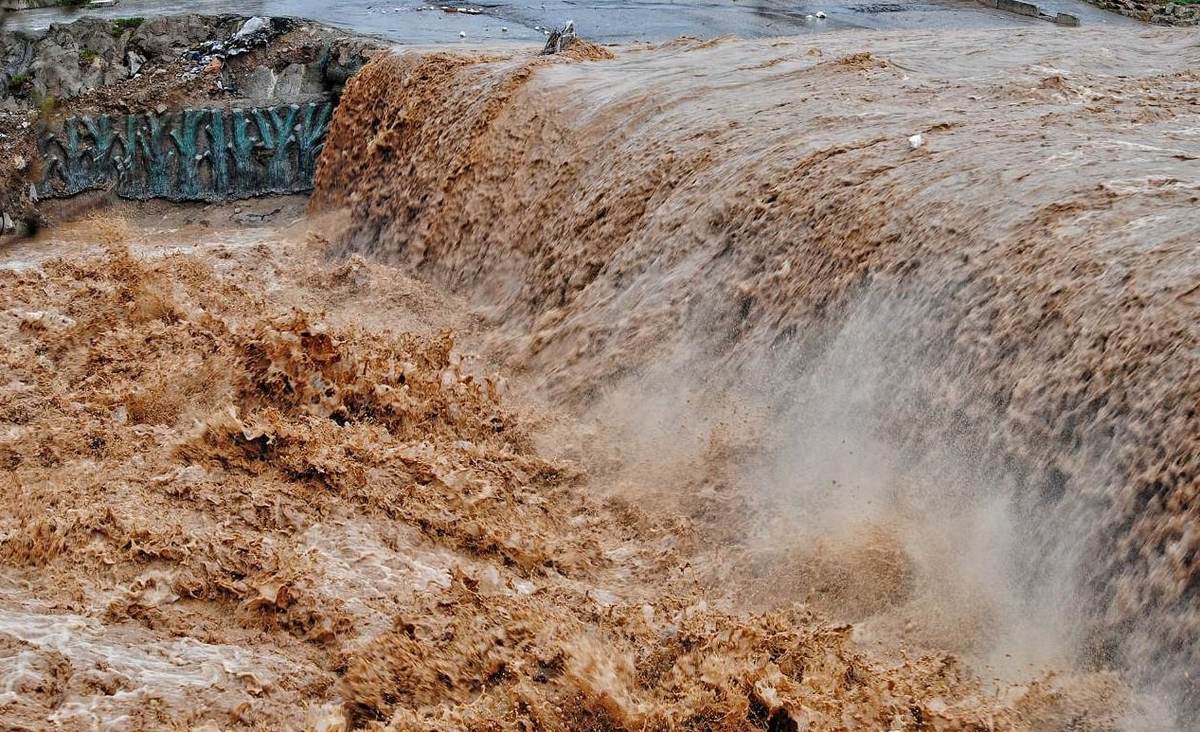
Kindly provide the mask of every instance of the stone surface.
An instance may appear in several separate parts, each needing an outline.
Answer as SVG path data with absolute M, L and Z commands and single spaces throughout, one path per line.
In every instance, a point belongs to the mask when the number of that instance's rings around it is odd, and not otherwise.
M 183 16 L 164 16 L 148 19 L 133 34 L 129 42 L 132 47 L 148 58 L 179 54 L 186 50 L 218 37 L 225 37 L 234 31 L 228 19 L 224 22 L 198 15 L 185 15 Z
M 145 57 L 135 51 L 128 51 L 126 62 L 131 75 L 137 75 L 146 61 Z
M 1200 25 L 1200 4 L 1182 4 L 1171 2 L 1166 3 L 1143 0 L 1088 0 L 1099 7 L 1147 22 L 1162 25 L 1191 26 Z
M 281 99 L 296 98 L 302 94 L 305 80 L 306 70 L 304 64 L 290 64 L 276 76 L 273 95 Z
M 276 75 L 269 67 L 260 66 L 255 69 L 243 80 L 240 90 L 242 96 L 248 99 L 257 100 L 268 100 L 274 96 L 277 82 Z
M 35 96 L 44 98 L 48 96 L 59 98 L 77 96 L 85 90 L 83 74 L 79 61 L 79 50 L 74 48 L 65 48 L 53 42 L 47 42 L 38 50 L 38 57 L 31 66 L 29 70 L 34 79 L 33 86 Z
M 115 28 L 111 19 L 83 18 L 67 24 L 55 24 L 40 35 L 0 31 L 0 110 L 31 109 L 44 99 L 53 99 L 54 105 L 140 74 L 159 76 L 167 73 L 166 67 L 182 59 L 190 65 L 188 72 L 209 76 L 214 92 L 253 99 L 264 105 L 280 101 L 297 101 L 336 91 L 363 65 L 366 55 L 379 44 L 372 40 L 345 36 L 339 32 L 313 27 L 308 34 L 314 41 L 299 47 L 293 60 L 264 54 L 271 65 L 259 68 L 246 64 L 248 51 L 237 44 L 254 40 L 258 49 L 269 49 L 273 36 L 302 26 L 296 20 L 187 15 L 151 18 L 135 30 Z M 227 55 L 244 60 L 239 66 L 223 62 L 222 48 Z

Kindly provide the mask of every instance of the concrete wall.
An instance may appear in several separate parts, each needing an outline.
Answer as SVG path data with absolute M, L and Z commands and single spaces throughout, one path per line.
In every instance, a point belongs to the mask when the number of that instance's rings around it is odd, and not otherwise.
M 984 5 L 1004 11 L 1031 17 L 1040 17 L 1040 11 L 1036 5 L 1018 0 L 980 0 Z
M 44 176 L 37 189 L 41 197 L 63 197 L 94 189 L 112 189 L 122 197 L 137 199 L 162 198 L 177 201 L 197 200 L 218 201 L 275 193 L 291 193 L 311 190 L 316 161 L 323 146 L 333 110 L 333 100 L 325 99 L 299 104 L 247 109 L 198 109 L 160 114 L 102 115 L 66 119 L 59 127 L 45 131 L 40 140 Z
M 1039 17 L 1040 13 L 1036 5 L 1016 0 L 997 0 L 997 8 L 1001 10 L 1031 17 Z

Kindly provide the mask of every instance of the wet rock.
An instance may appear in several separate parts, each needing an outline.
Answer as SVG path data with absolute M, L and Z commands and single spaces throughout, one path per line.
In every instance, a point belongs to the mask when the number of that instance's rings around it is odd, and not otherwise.
M 34 45 L 29 38 L 22 35 L 0 32 L 0 80 L 5 82 L 4 86 L 0 88 L 0 95 L 5 92 L 8 80 L 28 69 L 34 59 Z
M 270 68 L 259 66 L 242 80 L 241 91 L 245 98 L 257 100 L 268 100 L 274 95 L 277 83 L 276 75 Z
M 1200 24 L 1200 4 L 1181 4 L 1177 2 L 1162 2 L 1155 0 L 1089 0 L 1093 5 L 1143 21 L 1161 25 L 1192 26 Z
M 561 28 L 550 32 L 548 39 L 542 51 L 542 55 L 551 55 L 559 53 L 570 46 L 577 38 L 573 21 L 569 21 Z
M 302 96 L 322 94 L 327 90 L 327 85 L 320 63 L 311 63 L 303 65 L 303 76 L 301 80 L 300 93 Z
M 124 54 L 126 39 L 122 36 L 113 37 L 111 21 L 95 18 L 83 18 L 69 24 L 62 25 L 55 24 L 50 27 L 45 40 L 59 45 L 63 47 L 89 51 L 97 57 L 110 61 L 118 62 Z
M 371 54 L 373 46 L 371 42 L 364 39 L 349 38 L 332 43 L 325 51 L 318 63 L 323 80 L 326 85 L 333 88 L 341 87 L 355 74 L 361 69 Z

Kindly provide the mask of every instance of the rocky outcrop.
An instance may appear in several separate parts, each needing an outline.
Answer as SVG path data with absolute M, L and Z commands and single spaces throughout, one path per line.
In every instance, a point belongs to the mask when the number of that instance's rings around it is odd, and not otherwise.
M 136 21 L 124 22 L 93 18 L 82 18 L 68 24 L 55 24 L 42 34 L 12 33 L 0 32 L 0 47 L 5 48 L 4 65 L 0 72 L 0 107 L 15 110 L 43 100 L 67 100 L 106 85 L 131 77 L 146 59 L 163 55 L 157 52 L 147 54 L 143 49 L 147 46 L 154 47 L 161 43 L 157 35 L 136 27 Z
M 177 81 L 189 81 L 205 75 L 214 93 L 263 101 L 295 101 L 295 96 L 336 92 L 364 62 L 366 54 L 377 44 L 295 19 L 187 15 L 159 17 L 145 21 L 84 18 L 68 24 L 57 24 L 41 34 L 0 32 L 0 111 L 16 111 L 60 103 L 144 74 L 166 75 Z M 285 49 L 271 47 L 276 38 L 294 37 Z
M 129 76 L 124 62 L 131 31 L 114 33 L 112 21 L 88 18 L 79 20 L 68 26 L 52 26 L 45 37 L 34 46 L 34 57 L 29 69 L 33 94 L 38 97 L 59 99 L 72 98 L 92 89 L 118 81 Z
M 245 22 L 246 18 L 234 16 L 217 16 L 184 15 L 180 16 L 161 16 L 147 20 L 130 39 L 133 47 L 147 58 L 179 56 L 188 50 L 210 41 L 230 37 Z
M 1200 25 L 1200 2 L 1181 3 L 1177 2 L 1162 3 L 1151 0 L 1088 0 L 1094 5 L 1146 22 L 1162 25 L 1191 26 Z

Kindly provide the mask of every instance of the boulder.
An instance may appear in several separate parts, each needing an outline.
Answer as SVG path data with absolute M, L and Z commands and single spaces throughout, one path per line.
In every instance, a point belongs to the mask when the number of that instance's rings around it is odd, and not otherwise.
M 364 66 L 376 47 L 373 42 L 363 39 L 341 39 L 331 44 L 325 49 L 319 62 L 322 77 L 326 86 L 341 87 Z
M 79 49 L 74 47 L 64 47 L 47 39 L 38 45 L 36 56 L 29 70 L 33 78 L 33 88 L 35 96 L 42 97 L 67 98 L 77 96 L 85 90 L 83 74 L 80 64 Z
M 228 35 L 227 23 L 214 23 L 213 19 L 197 15 L 185 15 L 183 16 L 161 16 L 149 19 L 140 26 L 132 35 L 129 41 L 129 46 L 148 59 L 175 57 L 192 48 L 218 37 L 224 37 Z
M 240 87 L 241 95 L 245 98 L 255 100 L 268 100 L 275 94 L 277 79 L 276 75 L 269 67 L 259 66 L 243 78 Z
M 121 36 L 113 37 L 111 21 L 97 18 L 81 18 L 69 24 L 52 24 L 45 39 L 65 48 L 74 48 L 80 51 L 87 50 L 111 62 L 119 63 L 124 54 L 124 46 Z
M 300 95 L 304 84 L 305 68 L 303 64 L 293 64 L 287 66 L 277 76 L 274 92 L 274 96 L 283 99 L 292 99 Z
M 25 35 L 4 32 L 0 31 L 0 78 L 6 87 L 9 79 L 14 76 L 27 72 L 34 58 L 34 42 Z

